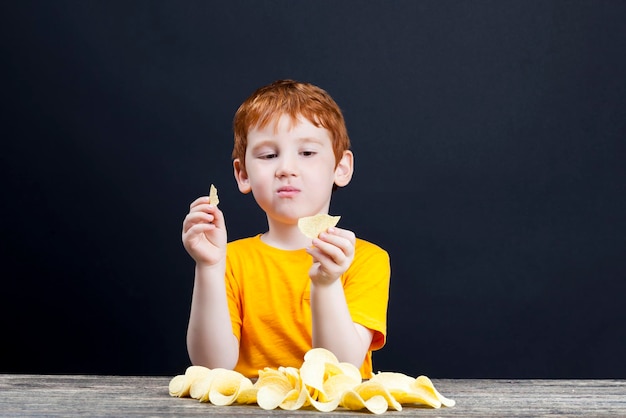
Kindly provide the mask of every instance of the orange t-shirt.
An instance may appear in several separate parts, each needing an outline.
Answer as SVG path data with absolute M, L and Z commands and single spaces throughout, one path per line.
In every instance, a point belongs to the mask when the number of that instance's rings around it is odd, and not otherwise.
M 266 367 L 300 367 L 306 352 L 312 348 L 312 323 L 310 301 L 310 280 L 308 272 L 312 264 L 312 257 L 303 250 L 281 250 L 263 243 L 259 235 L 230 242 L 227 249 L 226 288 L 233 331 L 240 343 L 238 363 L 234 369 L 249 377 L 258 377 L 258 371 Z M 358 323 L 374 331 L 374 335 L 370 348 L 360 369 L 364 380 L 372 376 L 372 351 L 381 348 L 385 344 L 387 307 L 389 294 L 390 266 L 388 253 L 379 247 L 357 238 L 353 263 L 341 277 L 348 308 L 354 322 Z

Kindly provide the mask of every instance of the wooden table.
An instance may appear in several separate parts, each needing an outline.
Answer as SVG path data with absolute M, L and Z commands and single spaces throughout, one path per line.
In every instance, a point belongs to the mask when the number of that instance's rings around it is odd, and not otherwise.
M 327 413 L 304 409 L 293 411 L 276 410 L 266 411 L 255 405 L 237 405 L 220 407 L 187 398 L 173 398 L 168 393 L 168 384 L 172 377 L 150 377 L 0 374 L 0 416 L 120 416 L 177 416 L 296 416 L 316 415 L 328 417 L 366 417 L 374 414 L 340 409 Z M 444 395 L 455 400 L 457 404 L 453 408 L 430 409 L 407 406 L 401 411 L 388 411 L 383 416 L 398 417 L 413 416 L 436 417 L 487 417 L 491 416 L 506 417 L 578 416 L 599 417 L 626 417 L 626 380 L 543 380 L 433 379 L 436 388 Z

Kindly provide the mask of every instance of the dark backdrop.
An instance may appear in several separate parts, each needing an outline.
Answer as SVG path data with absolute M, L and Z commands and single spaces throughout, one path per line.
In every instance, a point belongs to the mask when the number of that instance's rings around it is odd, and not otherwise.
M 180 374 L 188 364 L 185 336 L 193 278 L 193 264 L 180 243 L 181 223 L 190 202 L 214 182 L 219 188 L 231 240 L 264 231 L 266 221 L 251 197 L 238 194 L 231 167 L 231 119 L 237 107 L 254 89 L 282 77 L 310 81 L 328 90 L 344 110 L 357 161 L 354 181 L 336 194 L 331 211 L 342 216 L 342 225 L 389 250 L 393 269 L 387 346 L 375 354 L 375 369 L 443 377 L 626 378 L 626 310 L 623 306 L 626 274 L 625 170 L 626 106 L 626 1 L 582 1 L 20 1 L 2 2 L 1 250 L 2 372 L 33 373 Z

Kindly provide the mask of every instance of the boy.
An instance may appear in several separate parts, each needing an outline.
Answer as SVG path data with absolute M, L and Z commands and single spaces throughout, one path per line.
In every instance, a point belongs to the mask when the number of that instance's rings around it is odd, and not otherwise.
M 280 80 L 257 90 L 241 105 L 234 117 L 233 169 L 241 193 L 250 193 L 267 216 L 268 230 L 262 234 L 228 243 L 223 213 L 204 196 L 194 200 L 183 223 L 182 241 L 186 250 L 195 261 L 195 278 L 187 337 L 188 352 L 192 363 L 210 368 L 234 369 L 251 378 L 257 377 L 259 369 L 283 366 L 300 367 L 305 353 L 313 347 L 323 347 L 333 352 L 341 362 L 349 362 L 360 368 L 363 379 L 372 377 L 371 352 L 384 346 L 386 335 L 386 319 L 390 274 L 389 255 L 378 246 L 357 238 L 353 232 L 337 227 L 330 228 L 311 241 L 297 227 L 298 218 L 329 212 L 331 196 L 335 188 L 346 186 L 352 178 L 354 161 L 342 113 L 332 98 L 323 90 L 313 85 L 289 80 Z

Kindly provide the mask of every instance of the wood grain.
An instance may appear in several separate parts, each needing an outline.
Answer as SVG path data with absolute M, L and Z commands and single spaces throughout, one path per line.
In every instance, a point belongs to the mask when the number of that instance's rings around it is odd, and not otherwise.
M 237 405 L 220 407 L 187 398 L 173 398 L 168 393 L 168 384 L 171 377 L 87 376 L 59 375 L 20 375 L 0 374 L 0 415 L 5 416 L 148 416 L 152 417 L 167 416 L 187 417 L 204 416 L 293 416 L 322 415 L 326 417 L 362 417 L 374 414 L 339 409 L 329 413 L 323 413 L 313 410 L 284 411 L 279 409 L 266 411 L 255 405 Z M 409 416 L 440 417 L 551 417 L 562 416 L 582 417 L 626 417 L 626 380 L 500 380 L 478 379 L 433 379 L 436 388 L 444 395 L 455 400 L 458 404 L 452 408 L 431 409 L 407 406 L 401 411 L 388 411 L 384 416 L 402 417 Z

